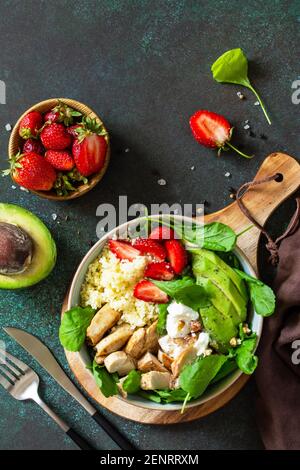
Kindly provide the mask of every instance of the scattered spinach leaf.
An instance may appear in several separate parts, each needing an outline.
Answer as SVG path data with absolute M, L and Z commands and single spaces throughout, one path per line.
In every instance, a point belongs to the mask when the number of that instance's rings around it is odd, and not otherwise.
M 271 125 L 270 119 L 262 101 L 262 100 L 256 90 L 252 86 L 248 77 L 248 61 L 242 49 L 237 48 L 228 51 L 221 55 L 214 63 L 211 68 L 212 73 L 214 78 L 217 82 L 224 83 L 231 83 L 241 85 L 248 88 L 254 93 L 258 100 L 266 118 L 269 124 Z
M 156 392 L 161 398 L 164 403 L 180 402 L 184 402 L 186 398 L 187 394 L 187 392 L 182 389 L 178 388 L 180 389 L 168 390 L 157 390 Z
M 128 375 L 124 381 L 122 385 L 122 387 L 127 393 L 132 394 L 138 393 L 140 389 L 141 378 L 141 374 L 139 371 L 135 370 L 131 370 Z
M 59 338 L 61 343 L 63 347 L 69 351 L 75 352 L 80 350 L 85 340 L 86 335 L 86 331 L 91 322 L 91 321 L 95 314 L 95 310 L 90 307 L 86 307 L 84 308 L 77 306 L 64 313 L 59 330 Z
M 138 393 L 139 396 L 146 399 L 157 403 L 161 403 L 162 400 L 161 399 L 155 392 L 150 392 L 142 390 L 141 389 Z
M 222 366 L 227 360 L 227 357 L 224 355 L 216 354 L 200 358 L 193 363 L 186 366 L 180 374 L 179 379 L 181 388 L 186 392 L 190 394 L 191 398 L 196 398 L 202 395 L 210 383 L 216 375 Z
M 182 278 L 170 281 L 163 281 L 151 280 L 151 282 L 161 289 L 163 292 L 167 293 L 170 297 L 174 298 L 174 297 L 179 290 L 186 287 L 195 285 L 195 280 L 191 277 L 186 276 Z
M 253 336 L 243 340 L 242 344 L 235 350 L 236 362 L 240 370 L 242 370 L 245 374 L 250 375 L 254 372 L 256 368 L 258 363 L 258 359 L 254 352 L 257 341 L 257 336 L 253 334 Z
M 176 293 L 175 292 L 174 298 L 176 302 L 181 303 L 191 308 L 197 312 L 200 308 L 207 308 L 210 304 L 207 293 L 203 287 L 199 285 L 195 284 L 195 285 L 188 286 L 181 289 Z
M 260 280 L 249 275 L 240 270 L 236 269 L 235 270 L 239 275 L 239 276 L 246 281 L 248 286 L 250 295 L 250 299 L 253 305 L 256 312 L 260 315 L 264 317 L 270 316 L 274 313 L 276 304 L 276 300 L 275 295 L 272 289 Z
M 96 383 L 105 397 L 107 398 L 114 395 L 118 394 L 118 388 L 116 384 L 115 378 L 110 374 L 109 373 L 104 366 L 99 366 L 94 360 L 92 370 Z

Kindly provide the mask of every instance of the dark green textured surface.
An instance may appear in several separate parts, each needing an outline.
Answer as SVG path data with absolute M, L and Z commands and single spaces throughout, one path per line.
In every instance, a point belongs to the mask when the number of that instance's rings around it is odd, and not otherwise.
M 272 151 L 281 150 L 296 156 L 299 144 L 299 109 L 291 103 L 291 85 L 299 73 L 299 38 L 300 10 L 298 1 L 256 1 L 244 3 L 237 1 L 102 1 L 0 1 L 0 35 L 1 45 L 0 78 L 7 84 L 7 105 L 0 105 L 1 168 L 6 166 L 5 160 L 8 134 L 4 129 L 5 123 L 13 123 L 24 110 L 34 103 L 52 96 L 70 97 L 88 104 L 102 116 L 112 136 L 112 162 L 102 184 L 82 199 L 67 203 L 48 202 L 11 187 L 10 179 L 1 180 L 0 201 L 17 203 L 37 214 L 51 229 L 58 246 L 58 263 L 52 275 L 37 287 L 19 292 L 0 292 L 0 326 L 16 326 L 34 333 L 44 340 L 67 370 L 67 364 L 57 338 L 61 303 L 76 266 L 96 237 L 96 207 L 102 202 L 116 203 L 118 194 L 127 194 L 129 203 L 179 202 L 198 203 L 206 199 L 208 212 L 218 209 L 229 203 L 228 186 L 236 187 L 253 177 L 263 158 Z M 191 424 L 163 427 L 138 425 L 106 413 L 140 449 L 169 449 L 252 449 L 262 447 L 255 423 L 254 410 L 255 389 L 252 381 L 236 398 L 223 409 L 204 419 Z M 60 431 L 34 404 L 17 403 L 0 389 L 0 449 L 36 448 L 63 449 L 75 447 Z M 212 151 L 201 147 L 191 138 L 188 122 L 189 116 L 200 107 L 225 114 L 238 129 L 233 140 L 257 156 L 250 162 L 228 153 L 218 160 Z M 78 405 L 55 384 L 40 367 L 0 331 L 0 339 L 5 340 L 10 351 L 27 361 L 41 375 L 41 395 L 64 418 L 100 449 L 111 449 L 113 445 Z M 211 79 L 210 64 L 224 51 L 234 47 L 243 47 L 250 61 L 250 76 L 265 100 L 274 125 L 269 127 L 250 92 L 234 86 L 217 84 Z M 254 133 L 265 133 L 268 139 L 251 138 L 242 127 L 245 119 L 250 120 Z M 275 231 L 286 223 L 287 214 L 284 210 L 276 222 Z M 240 101 L 236 95 L 237 90 L 243 90 L 248 100 Z M 167 180 L 167 186 L 161 187 L 156 184 L 159 175 Z M 226 171 L 233 173 L 230 181 L 223 176 Z M 59 215 L 55 222 L 51 217 L 52 213 Z

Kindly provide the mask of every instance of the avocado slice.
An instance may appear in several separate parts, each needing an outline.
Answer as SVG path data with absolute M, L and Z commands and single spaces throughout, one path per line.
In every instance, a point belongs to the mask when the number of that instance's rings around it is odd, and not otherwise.
M 238 332 L 238 327 L 233 323 L 231 319 L 218 310 L 214 305 L 210 305 L 210 306 L 200 309 L 200 313 L 201 319 L 205 329 L 209 334 L 211 339 L 211 343 L 213 347 L 217 350 L 222 353 L 226 353 L 230 347 L 230 342 L 231 338 L 236 337 Z
M 6 270 L 2 267 L 0 277 L 0 289 L 15 289 L 27 287 L 36 284 L 47 276 L 52 270 L 56 262 L 56 246 L 49 230 L 39 218 L 24 208 L 11 204 L 0 203 L 0 221 L 2 233 L 2 242 L 4 247 L 10 247 L 15 245 L 15 242 L 18 237 L 23 240 L 22 250 L 14 257 L 4 252 L 3 261 L 4 257 L 13 259 L 13 269 L 8 267 Z M 7 235 L 8 231 L 12 234 L 10 239 L 7 243 Z M 27 258 L 23 252 L 28 249 Z M 7 229 L 12 228 L 4 233 L 3 228 Z M 15 266 L 19 263 L 19 269 Z M 16 230 L 12 230 L 15 226 Z
M 247 302 L 248 300 L 248 296 L 247 289 L 245 283 L 237 273 L 222 259 L 214 252 L 206 249 L 192 249 L 188 250 L 193 253 L 200 254 L 211 261 L 215 265 L 217 265 L 222 272 L 228 276 L 235 285 L 238 290 L 240 294 Z
M 213 291 L 217 309 L 218 307 L 219 301 L 225 305 L 227 299 L 231 302 L 238 315 L 239 316 L 233 315 L 238 323 L 244 321 L 247 315 L 247 296 L 242 296 L 230 276 L 232 268 L 223 263 L 227 267 L 221 266 L 222 261 L 217 255 L 213 258 L 215 262 L 211 261 L 209 253 L 208 255 L 208 250 L 200 249 L 193 253 L 193 271 L 196 277 L 200 276 L 209 279 L 221 292 L 223 298 L 219 299 L 218 290 L 212 288 L 214 286 L 207 286 Z M 224 311 L 223 307 L 221 311 Z

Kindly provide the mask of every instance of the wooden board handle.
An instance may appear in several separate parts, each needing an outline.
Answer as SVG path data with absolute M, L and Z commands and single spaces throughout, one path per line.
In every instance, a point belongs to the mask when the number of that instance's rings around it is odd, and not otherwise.
M 260 224 L 264 225 L 269 217 L 277 207 L 297 190 L 300 184 L 300 165 L 295 159 L 288 155 L 283 153 L 273 153 L 266 158 L 259 169 L 254 179 L 257 180 L 278 173 L 282 174 L 283 178 L 281 182 L 272 181 L 252 188 L 244 195 L 243 202 Z M 232 204 L 217 212 L 205 216 L 205 222 L 220 221 L 230 226 L 238 233 L 252 224 L 249 221 L 240 210 L 236 201 Z M 260 232 L 255 226 L 238 239 L 238 245 L 243 251 L 256 271 L 257 271 L 257 249 Z

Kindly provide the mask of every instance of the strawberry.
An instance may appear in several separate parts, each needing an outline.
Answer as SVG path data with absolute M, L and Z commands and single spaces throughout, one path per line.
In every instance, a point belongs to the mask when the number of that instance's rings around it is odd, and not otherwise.
M 23 139 L 36 138 L 38 134 L 39 129 L 42 127 L 43 119 L 41 113 L 40 113 L 36 111 L 32 111 L 25 115 L 21 121 L 19 127 L 19 134 Z
M 42 131 L 40 136 L 42 143 L 46 149 L 53 150 L 63 150 L 70 146 L 72 140 L 71 136 L 67 133 L 66 129 L 63 124 L 57 123 L 52 123 L 45 126 Z
M 142 300 L 146 302 L 161 303 L 166 303 L 170 300 L 169 299 L 168 295 L 161 290 L 150 281 L 143 279 L 145 280 L 141 280 L 138 284 L 137 283 L 134 289 L 134 296 L 138 299 Z
M 168 281 L 173 279 L 175 274 L 172 267 L 171 267 L 170 263 L 164 262 L 152 262 L 154 263 L 149 263 L 145 271 L 145 277 L 147 277 L 158 280 L 164 280 Z
M 24 142 L 23 149 L 23 153 L 34 153 L 41 154 L 41 156 L 44 152 L 44 149 L 40 141 L 35 139 L 29 138 Z
M 140 255 L 140 252 L 129 243 L 125 241 L 114 240 L 110 239 L 112 240 L 109 240 L 109 247 L 110 251 L 114 253 L 117 258 L 122 259 L 120 260 L 125 259 L 131 261 L 133 261 L 136 257 Z
M 58 122 L 59 117 L 59 113 L 58 112 L 50 111 L 44 115 L 44 121 L 49 123 L 54 122 Z
M 89 176 L 100 171 L 103 167 L 105 163 L 107 150 L 107 143 L 104 137 L 106 133 L 101 124 L 97 122 L 97 120 L 88 117 L 83 119 L 82 126 L 78 127 L 77 134 L 78 134 L 77 138 L 73 141 L 72 151 L 76 166 L 80 173 L 85 176 Z
M 67 151 L 48 150 L 45 154 L 45 159 L 56 169 L 62 171 L 68 171 L 72 170 L 75 164 L 73 159 L 71 153 Z
M 165 226 L 158 226 L 152 230 L 149 236 L 150 239 L 155 240 L 167 240 L 174 239 L 175 237 L 175 233 L 173 229 Z
M 188 260 L 187 256 L 187 252 L 182 244 L 179 240 L 171 240 L 165 242 L 165 247 L 167 252 L 167 256 L 173 269 L 176 274 L 181 274 L 181 273 L 187 264 Z
M 59 100 L 58 104 L 47 113 L 45 114 L 44 119 L 47 122 L 58 122 L 62 123 L 66 126 L 69 126 L 73 124 L 74 118 L 75 117 L 79 117 L 83 115 L 80 112 L 75 110 L 64 103 L 60 101 Z
M 47 191 L 52 188 L 56 179 L 56 173 L 52 166 L 47 162 L 43 156 L 35 153 L 29 153 L 25 154 L 19 154 L 10 160 L 11 168 L 2 173 L 5 174 L 11 174 L 15 182 L 28 189 Z
M 71 136 L 75 138 L 79 136 L 78 135 L 77 129 L 82 127 L 82 125 L 80 124 L 75 124 L 69 127 L 67 127 L 67 131 Z
M 241 155 L 246 158 L 251 158 L 253 157 L 245 154 L 233 146 L 230 142 L 233 129 L 227 119 L 221 115 L 205 110 L 198 110 L 190 119 L 190 127 L 195 138 L 202 146 L 213 148 L 218 148 L 218 154 L 219 156 L 222 150 L 228 150 L 228 146 Z
M 166 258 L 167 253 L 166 252 L 165 248 L 158 242 L 154 240 L 141 238 L 137 238 L 134 242 L 133 244 L 135 248 L 139 250 L 142 254 L 146 254 L 151 256 L 157 261 L 164 261 Z

